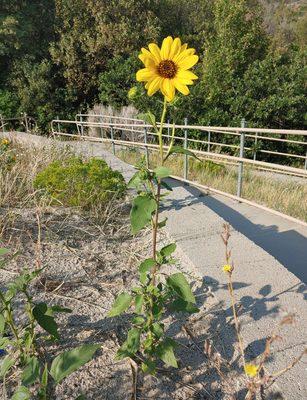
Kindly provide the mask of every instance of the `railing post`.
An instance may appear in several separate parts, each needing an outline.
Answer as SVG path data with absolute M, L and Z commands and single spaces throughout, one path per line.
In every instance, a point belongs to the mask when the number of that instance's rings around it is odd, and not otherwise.
M 4 127 L 4 119 L 2 114 L 0 114 L 0 121 L 1 127 L 3 134 L 5 132 Z
M 144 139 L 146 160 L 146 165 L 149 170 L 149 152 L 147 144 L 147 129 L 145 126 L 144 131 Z
M 102 139 L 103 137 L 103 129 L 101 125 L 100 130 L 100 135 Z M 103 119 L 104 118 L 100 117 L 100 123 L 103 124 Z
M 188 155 L 186 154 L 184 154 L 184 179 L 188 180 Z M 184 132 L 184 149 L 187 149 L 188 145 L 187 129 L 185 129 Z M 187 126 L 187 118 L 184 118 L 184 125 Z
M 211 133 L 212 132 L 208 131 L 208 144 L 207 151 L 210 152 L 210 147 Z
M 60 124 L 61 123 L 57 122 L 58 132 L 60 132 Z M 59 116 L 57 116 L 57 120 L 59 120 Z
M 24 117 L 25 125 L 26 132 L 27 134 L 29 130 L 28 123 L 27 113 L 24 113 Z
M 112 125 L 110 125 L 110 132 L 112 143 L 112 151 L 115 156 L 115 150 L 114 135 L 114 129 Z
M 167 129 L 168 139 L 170 139 L 170 125 L 169 127 L 170 123 L 170 121 L 168 118 L 167 123 L 168 125 Z
M 253 155 L 253 160 L 256 161 L 257 150 L 257 146 L 258 138 L 257 139 L 258 135 L 258 132 L 256 132 L 255 137 L 254 145 L 255 147 Z
M 243 170 L 243 162 L 241 161 L 239 161 L 238 168 L 238 172 L 237 191 L 237 196 L 240 197 L 241 197 L 242 190 Z M 244 157 L 244 150 L 245 138 L 245 134 L 242 130 L 240 136 L 240 151 L 239 155 L 241 159 L 242 158 Z M 241 121 L 241 128 L 245 128 L 245 120 L 244 117 Z
M 81 136 L 84 136 L 84 132 L 83 121 L 83 117 L 84 116 L 80 115 L 80 125 L 81 123 L 80 128 Z

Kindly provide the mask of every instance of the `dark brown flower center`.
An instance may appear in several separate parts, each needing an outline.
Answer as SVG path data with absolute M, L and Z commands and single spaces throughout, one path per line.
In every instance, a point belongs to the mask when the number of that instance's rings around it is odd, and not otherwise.
M 177 67 L 175 63 L 171 60 L 162 60 L 159 64 L 157 68 L 157 71 L 160 76 L 164 78 L 168 78 L 170 79 L 174 78 L 177 72 Z

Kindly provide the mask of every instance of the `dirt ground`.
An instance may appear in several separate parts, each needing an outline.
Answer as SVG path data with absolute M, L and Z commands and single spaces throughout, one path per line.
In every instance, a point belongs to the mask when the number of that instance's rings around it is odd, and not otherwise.
M 83 393 L 86 399 L 102 399 L 119 400 L 130 399 L 132 387 L 131 367 L 128 360 L 114 361 L 116 351 L 125 338 L 125 333 L 129 326 L 129 316 L 110 318 L 106 316 L 117 294 L 137 283 L 136 265 L 147 255 L 150 249 L 150 231 L 136 238 L 131 236 L 129 229 L 129 205 L 127 200 L 113 209 L 104 224 L 99 224 L 75 210 L 48 207 L 44 210 L 26 209 L 11 210 L 3 231 L 3 244 L 19 254 L 0 273 L 3 287 L 24 267 L 31 268 L 44 267 L 43 273 L 35 282 L 32 290 L 35 300 L 61 305 L 72 309 L 72 314 L 63 314 L 58 318 L 61 338 L 59 344 L 48 349 L 51 357 L 55 356 L 59 351 L 85 343 L 101 343 L 101 349 L 92 361 L 64 380 L 56 389 L 56 400 L 73 399 Z M 193 284 L 201 311 L 195 318 L 179 315 L 167 318 L 168 334 L 174 335 L 180 344 L 177 354 L 181 366 L 178 370 L 161 367 L 156 377 L 138 377 L 137 399 L 190 399 L 221 398 L 222 388 L 218 381 L 216 371 L 204 354 L 204 344 L 206 339 L 217 343 L 223 317 L 223 311 L 189 266 L 179 262 L 173 269 L 184 269 Z M 159 242 L 164 243 L 168 238 L 161 236 Z M 1 217 L 5 216 L 7 210 L 1 209 Z
M 177 263 L 164 272 L 175 273 L 178 269 L 185 273 L 192 286 L 200 311 L 194 316 L 183 314 L 168 315 L 164 321 L 167 328 L 167 334 L 178 341 L 177 358 L 179 362 L 179 369 L 167 368 L 161 363 L 156 376 L 144 376 L 138 373 L 136 396 L 132 396 L 133 391 L 131 366 L 129 360 L 115 361 L 116 351 L 123 342 L 130 325 L 131 314 L 113 318 L 107 316 L 115 297 L 122 291 L 130 288 L 138 283 L 137 265 L 151 253 L 151 233 L 146 231 L 134 238 L 130 233 L 129 217 L 131 198 L 129 193 L 124 200 L 112 203 L 99 221 L 91 215 L 72 208 L 41 206 L 29 208 L 0 207 L 0 247 L 5 247 L 18 254 L 0 272 L 2 288 L 24 268 L 43 268 L 43 271 L 33 284 L 31 291 L 35 301 L 44 301 L 51 305 L 58 304 L 71 309 L 73 313 L 57 315 L 61 340 L 45 349 L 51 359 L 63 350 L 87 343 L 99 343 L 102 347 L 95 355 L 93 360 L 65 379 L 58 385 L 53 398 L 57 400 L 74 400 L 82 394 L 89 400 L 137 400 L 154 399 L 161 400 L 216 399 L 244 399 L 246 393 L 242 389 L 242 368 L 236 343 L 232 315 L 225 313 L 223 304 L 219 303 L 210 288 L 182 253 L 175 252 Z M 162 231 L 159 240 L 159 247 L 170 241 Z M 282 398 L 276 393 L 266 399 Z M 8 392 L 13 389 L 7 384 Z

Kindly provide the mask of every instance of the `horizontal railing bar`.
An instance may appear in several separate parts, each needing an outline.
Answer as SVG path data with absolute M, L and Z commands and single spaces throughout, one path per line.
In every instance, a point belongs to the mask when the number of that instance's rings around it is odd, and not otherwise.
M 127 126 L 132 127 L 138 127 L 140 126 L 125 124 L 121 124 L 99 123 L 75 121 L 58 120 L 54 120 L 51 122 L 58 123 L 70 123 L 90 127 L 98 127 L 110 129 L 111 125 L 116 128 L 118 126 L 121 130 L 126 131 L 143 134 L 143 131 L 131 129 L 127 128 Z M 283 142 L 303 145 L 307 145 L 307 142 L 296 141 L 292 141 L 285 139 L 274 138 L 249 135 L 246 135 L 246 137 L 257 139 L 273 140 L 277 140 Z M 210 142 L 210 144 L 215 144 L 215 145 L 239 148 L 239 146 L 235 145 L 231 145 L 223 143 L 214 142 Z M 197 143 L 208 143 L 207 141 L 196 139 L 188 138 L 188 142 L 189 141 Z M 151 135 L 157 135 L 157 133 L 148 131 L 147 133 Z M 175 139 L 179 139 L 183 140 L 183 137 L 175 136 Z M 153 128 L 150 124 L 142 127 L 148 127 Z M 162 135 L 165 137 L 169 137 L 169 135 Z M 228 134 L 228 132 L 219 132 L 222 133 Z M 256 152 L 260 152 L 263 150 L 259 150 Z M 289 153 L 289 157 L 293 154 Z M 236 135 L 240 137 L 240 134 Z M 304 156 L 300 156 L 301 157 L 305 158 Z M 247 147 L 244 148 L 248 149 Z
M 208 132 L 209 131 L 213 132 L 215 131 L 223 133 L 234 133 L 246 132 L 264 133 L 292 135 L 298 135 L 307 136 L 307 130 L 288 130 L 276 129 L 254 128 L 216 127 L 210 126 L 183 125 L 174 125 L 165 123 L 163 128 L 172 128 L 173 126 L 177 129 L 199 130 Z M 79 121 L 59 120 L 55 119 L 54 122 L 71 123 L 75 123 L 77 122 L 85 126 L 91 126 L 112 125 L 113 128 L 127 126 L 130 124 L 111 123 L 107 124 L 99 123 L 94 122 L 90 123 L 83 121 Z M 152 125 L 148 124 L 131 124 L 131 127 L 152 128 Z M 156 126 L 161 126 L 158 122 Z
M 129 117 L 115 116 L 100 114 L 76 114 L 76 117 L 89 117 L 106 118 L 119 119 L 123 120 L 136 121 L 142 123 L 140 122 L 144 122 L 143 120 L 139 119 L 137 119 Z
M 254 160 L 223 154 L 206 152 L 204 151 L 193 149 L 193 152 L 197 155 L 202 155 L 208 157 L 212 157 L 212 153 L 216 158 L 226 159 L 253 165 L 268 167 L 276 170 L 294 172 L 307 177 L 307 171 L 298 168 L 275 164 L 262 161 Z M 158 148 L 160 145 L 149 143 L 145 144 L 142 142 L 137 142 L 121 140 L 116 139 L 100 138 L 95 137 L 91 136 L 71 134 L 59 132 L 54 131 L 53 134 L 71 137 L 83 138 L 91 141 L 104 142 L 111 142 L 120 144 L 133 146 L 145 148 L 144 147 Z M 163 145 L 163 150 L 167 151 L 168 147 Z
M 90 127 L 94 125 L 94 127 L 102 127 L 110 130 L 111 125 L 114 126 L 114 124 L 94 123 L 89 123 L 85 121 L 83 122 L 70 121 L 56 120 L 51 121 L 55 123 L 61 122 L 64 123 L 71 123 Z M 289 157 L 302 159 L 306 159 L 306 156 L 293 154 L 294 153 L 286 153 L 262 149 L 258 149 L 256 153 L 262 153 L 276 155 L 280 155 Z M 124 126 L 120 124 L 121 128 L 119 129 L 122 131 L 137 133 L 142 135 L 145 133 L 142 131 L 132 129 L 128 129 L 127 126 L 134 127 L 134 125 L 124 124 Z M 210 142 L 211 145 L 215 146 L 224 147 L 234 148 L 238 149 L 240 147 L 237 145 L 230 144 L 215 142 Z M 196 143 L 208 144 L 208 141 L 196 139 L 188 138 L 188 141 Z M 184 138 L 179 136 L 174 136 L 174 139 L 179 140 L 184 140 Z M 157 136 L 157 133 L 148 131 L 147 134 L 150 135 Z M 163 134 L 161 137 L 170 138 L 170 135 Z M 245 150 L 253 150 L 249 147 L 244 147 Z M 283 141 L 282 139 L 279 140 Z M 253 137 L 256 138 L 256 136 Z M 252 135 L 247 135 L 250 136 Z

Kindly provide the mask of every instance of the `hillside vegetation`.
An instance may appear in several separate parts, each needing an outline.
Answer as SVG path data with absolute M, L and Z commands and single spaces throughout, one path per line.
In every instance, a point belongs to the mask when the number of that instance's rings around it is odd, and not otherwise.
M 118 108 L 131 102 L 127 97 L 128 90 L 135 85 L 135 71 L 141 66 L 137 56 L 139 49 L 152 41 L 160 43 L 166 35 L 179 36 L 196 49 L 201 58 L 197 73 L 201 80 L 192 89 L 192 95 L 180 99 L 176 113 L 177 121 L 187 116 L 191 123 L 196 122 L 208 125 L 237 125 L 243 116 L 251 126 L 262 126 L 278 128 L 303 128 L 306 107 L 304 73 L 306 50 L 306 3 L 302 1 L 232 0 L 132 0 L 107 1 L 83 0 L 11 0 L 0 5 L 0 113 L 8 117 L 24 112 L 36 118 L 41 130 L 47 130 L 49 121 L 56 116 L 68 118 L 77 111 L 86 109 L 100 102 Z M 161 107 L 150 99 L 144 97 L 141 85 L 137 85 L 139 95 L 132 101 L 139 111 Z

